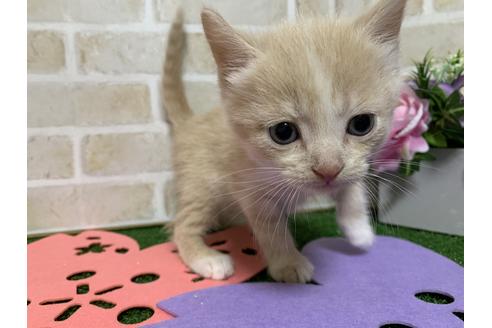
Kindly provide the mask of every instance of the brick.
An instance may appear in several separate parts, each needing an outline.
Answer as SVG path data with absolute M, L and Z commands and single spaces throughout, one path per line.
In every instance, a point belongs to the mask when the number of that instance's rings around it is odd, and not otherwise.
M 379 1 L 377 0 L 338 0 L 336 2 L 336 9 L 338 14 L 342 16 L 355 16 L 363 14 L 373 5 L 374 5 Z M 407 3 L 405 11 L 406 16 L 411 16 L 416 15 L 422 13 L 423 4 L 423 0 L 407 0 Z
M 69 12 L 72 21 L 90 23 L 111 23 L 134 22 L 142 21 L 144 16 L 144 10 L 145 0 L 69 0 Z
M 335 7 L 336 15 L 348 17 L 356 16 L 364 13 L 369 7 L 369 6 L 374 4 L 378 0 L 335 0 Z M 296 3 L 298 12 L 303 16 L 320 15 L 324 15 L 326 16 L 330 14 L 330 0 L 297 0 Z M 420 14 L 422 11 L 422 4 L 423 0 L 407 0 L 406 16 L 410 16 Z
M 158 172 L 169 168 L 169 160 L 168 138 L 165 134 L 159 133 L 125 133 L 123 134 L 109 134 L 91 135 L 84 138 L 82 142 L 82 152 L 84 172 L 90 175 L 97 176 L 119 175 L 132 174 L 144 172 Z
M 210 0 L 206 1 L 186 0 L 181 1 L 173 0 L 155 0 L 156 15 L 157 21 L 170 22 L 173 18 L 178 4 L 182 4 L 186 11 L 185 15 L 185 19 L 187 23 L 199 24 L 201 22 L 200 17 L 201 8 L 205 5 L 218 11 L 230 24 L 239 25 L 266 25 L 277 22 L 286 17 L 287 13 L 287 1 L 283 0 Z
M 169 218 L 173 218 L 176 214 L 177 197 L 176 196 L 175 183 L 174 179 L 171 179 L 165 182 L 163 196 L 164 194 L 164 203 L 166 216 Z
M 330 6 L 328 0 L 296 0 L 296 5 L 299 16 L 316 16 L 320 15 L 322 16 L 326 16 L 330 15 Z
M 82 73 L 121 74 L 161 74 L 164 57 L 165 41 L 165 35 L 160 33 L 140 33 L 136 32 L 116 33 L 97 33 L 90 32 L 77 34 L 78 56 L 79 68 Z M 188 46 L 185 56 L 185 71 L 197 73 L 212 73 L 216 71 L 216 66 L 207 42 L 202 33 L 192 33 L 187 36 Z
M 28 84 L 28 127 L 64 126 L 80 126 L 133 124 L 149 122 L 151 118 L 150 97 L 148 86 L 139 84 L 102 84 L 80 83 L 70 84 L 37 82 Z
M 150 219 L 154 218 L 153 199 L 153 186 L 149 184 L 121 185 L 95 184 L 86 184 L 88 185 L 52 187 L 29 188 L 27 198 L 28 231 L 58 228 L 86 228 L 94 225 L 99 226 Z
M 144 9 L 145 1 L 141 0 L 28 0 L 28 20 L 34 22 L 71 22 L 94 23 L 114 23 L 135 22 L 142 21 L 144 16 Z
M 412 16 L 420 14 L 423 12 L 423 0 L 408 0 L 407 2 L 405 14 L 407 15 L 405 16 Z
M 434 0 L 434 6 L 435 10 L 440 11 L 463 11 L 464 9 L 464 1 L 462 0 Z
M 458 23 L 436 24 L 423 26 L 409 27 L 403 29 L 401 38 L 402 64 L 405 65 L 412 65 L 412 60 L 421 61 L 428 50 L 431 49 L 434 56 L 444 56 L 457 51 L 459 49 L 464 49 L 464 35 L 463 22 Z
M 27 92 L 27 123 L 28 127 L 43 127 L 52 126 L 75 125 L 75 114 L 73 110 L 68 96 L 69 87 L 63 84 L 53 83 L 28 83 Z
M 31 136 L 28 141 L 27 151 L 28 159 L 27 163 L 28 175 L 28 179 L 50 179 L 69 178 L 73 176 L 73 165 L 72 144 L 70 138 L 63 136 Z
M 190 106 L 195 113 L 202 113 L 207 112 L 216 107 L 220 105 L 220 92 L 218 87 L 215 83 L 207 82 L 186 82 L 185 86 L 186 90 L 187 98 L 189 102 Z
M 27 0 L 27 18 L 29 22 L 55 22 L 64 21 L 66 13 L 66 0 Z
M 28 31 L 27 36 L 27 65 L 28 73 L 53 73 L 61 71 L 65 66 L 65 49 L 63 37 L 61 33 L 50 31 Z
M 110 74 L 139 73 L 156 74 L 160 73 L 164 54 L 165 40 L 165 35 L 157 33 L 140 33 L 136 32 L 118 33 L 99 33 L 88 32 L 81 33 L 76 36 L 79 69 L 84 73 L 99 73 Z
M 371 4 L 371 0 L 337 0 L 335 6 L 337 15 L 344 16 L 357 16 L 365 12 Z
M 187 49 L 185 59 L 185 71 L 189 72 L 207 74 L 216 73 L 216 65 L 208 43 L 203 33 L 192 33 L 187 35 Z

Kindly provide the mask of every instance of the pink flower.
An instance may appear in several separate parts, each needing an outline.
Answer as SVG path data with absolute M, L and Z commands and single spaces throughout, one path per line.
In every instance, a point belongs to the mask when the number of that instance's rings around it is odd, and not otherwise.
M 401 159 L 407 160 L 411 160 L 417 152 L 425 153 L 429 150 L 429 146 L 422 135 L 427 130 L 430 119 L 427 100 L 420 99 L 408 85 L 402 89 L 400 97 L 400 105 L 394 109 L 391 130 L 386 141 L 373 159 L 374 167 L 377 171 L 397 171 Z

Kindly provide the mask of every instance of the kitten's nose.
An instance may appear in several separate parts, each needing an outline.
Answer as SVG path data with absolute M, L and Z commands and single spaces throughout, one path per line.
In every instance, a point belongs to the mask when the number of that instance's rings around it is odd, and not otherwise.
M 341 165 L 341 166 L 328 167 L 320 168 L 316 168 L 312 167 L 312 169 L 313 173 L 323 180 L 328 184 L 334 180 L 340 173 L 343 169 L 345 165 Z

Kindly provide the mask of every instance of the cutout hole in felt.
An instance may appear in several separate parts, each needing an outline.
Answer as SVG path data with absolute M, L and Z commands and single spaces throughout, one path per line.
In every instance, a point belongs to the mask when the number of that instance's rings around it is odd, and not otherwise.
M 27 302 L 27 306 L 28 306 L 32 303 L 31 302 L 28 298 Z
M 127 324 L 134 324 L 142 322 L 150 318 L 154 314 L 154 310 L 152 308 L 146 307 L 134 307 L 123 311 L 118 315 L 117 319 L 120 323 Z
M 86 279 L 95 275 L 97 273 L 94 271 L 81 271 L 83 272 L 78 272 L 70 275 L 65 279 L 69 280 L 79 280 Z
M 438 292 L 423 291 L 416 294 L 415 293 L 415 297 L 425 302 L 435 304 L 450 304 L 450 303 L 454 302 L 454 299 L 451 295 Z
M 89 292 L 89 288 L 90 289 L 88 284 L 80 284 L 82 285 L 78 285 L 77 288 L 76 293 L 79 294 L 85 294 Z
M 378 328 L 415 328 L 415 327 L 408 325 L 400 323 L 389 323 L 381 326 Z
M 247 255 L 253 256 L 257 254 L 257 251 L 255 249 L 251 248 L 244 248 L 243 250 L 242 248 L 242 253 L 246 254 Z
M 128 252 L 128 249 L 126 248 L 117 248 L 115 251 L 115 252 L 120 254 L 124 254 Z
M 64 321 L 71 317 L 80 307 L 81 309 L 81 305 L 72 305 L 67 308 L 58 316 L 53 320 L 58 321 Z
M 39 304 L 41 305 L 48 305 L 59 304 L 71 302 L 72 298 L 68 298 L 66 299 L 62 299 L 54 300 L 44 301 Z
M 220 252 L 224 254 L 228 254 L 231 253 L 227 250 L 217 250 Z
M 123 288 L 122 284 L 117 286 L 112 287 L 105 289 L 104 289 L 95 293 L 95 295 L 101 295 L 106 294 L 119 289 Z
M 214 242 L 209 245 L 211 247 L 219 246 L 225 244 L 226 242 L 226 240 L 221 240 Z
M 116 306 L 116 304 L 107 301 L 101 300 L 94 300 L 90 302 L 91 305 L 95 305 L 96 306 L 104 309 L 108 309 L 112 308 Z
M 198 282 L 202 281 L 206 278 L 200 276 L 200 277 L 193 278 L 191 281 L 195 283 Z
M 464 312 L 458 311 L 454 311 L 453 314 L 457 317 L 463 321 L 464 321 Z
M 113 245 L 109 244 L 102 244 L 98 242 L 99 243 L 92 243 L 87 246 L 83 247 L 76 247 L 75 250 L 77 250 L 76 256 L 77 255 L 82 255 L 90 253 L 100 253 L 105 252 L 105 249 Z
M 135 276 L 131 280 L 132 282 L 140 284 L 149 283 L 159 279 L 159 275 L 154 273 L 146 273 Z
M 90 240 L 98 240 L 101 238 L 98 236 L 89 236 L 85 239 Z

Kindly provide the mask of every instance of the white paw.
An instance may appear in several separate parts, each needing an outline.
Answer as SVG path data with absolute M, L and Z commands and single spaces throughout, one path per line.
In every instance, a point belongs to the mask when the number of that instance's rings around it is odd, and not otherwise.
M 346 237 L 350 243 L 354 246 L 362 249 L 367 250 L 374 244 L 375 235 L 369 223 L 365 222 L 359 222 L 361 223 L 353 224 L 349 225 L 342 228 Z
M 305 283 L 311 280 L 313 275 L 314 269 L 313 265 L 309 261 L 306 257 L 299 253 L 295 254 L 295 255 L 275 261 L 271 261 L 268 268 L 269 273 L 274 280 L 279 281 L 291 283 Z
M 192 261 L 189 265 L 192 270 L 196 273 L 206 278 L 210 278 L 216 280 L 223 280 L 229 277 L 234 273 L 234 269 L 233 262 L 230 256 L 225 254 L 218 253 L 218 254 L 209 255 L 197 259 Z

